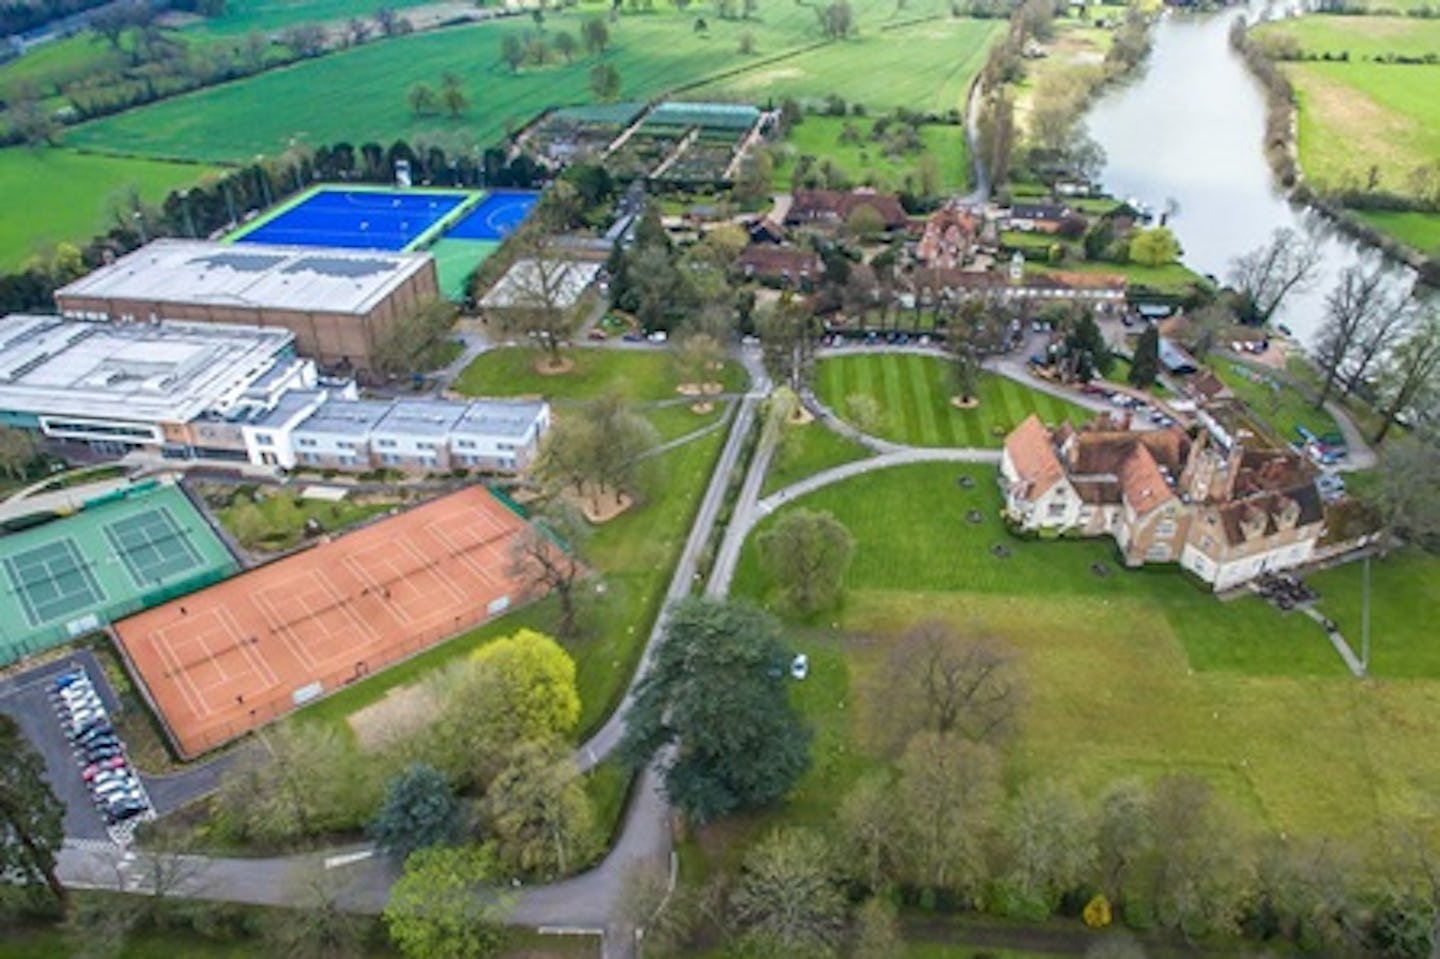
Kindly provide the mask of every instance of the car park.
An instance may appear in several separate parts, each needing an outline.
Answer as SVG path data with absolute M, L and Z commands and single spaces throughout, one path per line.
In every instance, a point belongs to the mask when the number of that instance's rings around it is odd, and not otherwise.
M 129 764 L 123 744 L 111 721 L 101 698 L 83 669 L 56 676 L 51 691 L 51 700 L 56 716 L 72 746 L 80 777 L 87 787 L 98 812 L 104 820 L 114 841 L 124 843 L 129 841 L 132 828 L 125 823 L 151 813 L 152 809 L 142 780 Z

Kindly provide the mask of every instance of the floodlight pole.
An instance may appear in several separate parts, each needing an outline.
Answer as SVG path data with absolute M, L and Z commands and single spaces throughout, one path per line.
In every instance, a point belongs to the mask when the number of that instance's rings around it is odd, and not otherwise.
M 1367 675 L 1370 658 L 1370 615 L 1371 557 L 1368 552 L 1364 559 L 1362 582 L 1362 644 L 1361 667 L 1362 675 Z

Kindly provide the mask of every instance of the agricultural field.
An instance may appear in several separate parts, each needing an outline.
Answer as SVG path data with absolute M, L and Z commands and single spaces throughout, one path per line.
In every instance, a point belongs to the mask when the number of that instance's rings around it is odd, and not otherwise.
M 1108 541 L 1024 540 L 1011 536 L 999 519 L 1000 499 L 992 467 L 925 464 L 877 471 L 831 486 L 785 507 L 829 510 L 857 540 L 843 606 L 796 625 L 797 647 L 811 654 L 812 677 L 795 694 L 816 731 L 815 762 L 782 815 L 789 821 L 825 826 L 850 783 L 882 760 L 869 732 L 885 698 L 878 679 L 893 636 L 922 620 L 940 617 L 971 633 L 997 636 L 1018 649 L 1030 690 L 1021 733 L 1009 753 L 1009 783 L 1045 775 L 1093 793 L 1120 776 L 1190 771 L 1208 779 L 1260 825 L 1301 835 L 1364 835 L 1386 816 L 1418 814 L 1440 778 L 1440 759 L 1423 746 L 1440 732 L 1433 704 L 1440 693 L 1440 668 L 1418 623 L 1438 609 L 1423 583 L 1435 575 L 1435 558 L 1401 555 L 1375 565 L 1375 678 L 1361 684 L 1348 674 L 1316 624 L 1296 614 L 1282 614 L 1253 596 L 1223 603 L 1172 567 L 1125 571 Z M 1350 565 L 1316 577 L 1321 609 L 1354 636 L 1359 567 Z M 772 598 L 751 537 L 737 573 L 736 592 L 769 604 Z
M 206 166 L 89 154 L 67 149 L 0 149 L 0 192 L 7 200 L 0 208 L 0 270 L 17 269 L 33 254 L 49 258 L 57 242 L 66 241 L 81 245 L 113 224 L 112 201 L 122 199 L 133 186 L 144 200 L 157 203 L 170 191 L 192 183 L 214 171 Z
M 900 190 L 908 183 L 919 184 L 918 166 L 921 156 L 930 155 L 937 160 L 940 186 L 944 192 L 962 191 L 968 187 L 970 164 L 963 125 L 927 124 L 918 129 L 925 149 L 917 152 L 893 155 L 886 153 L 881 142 L 870 139 L 874 118 L 845 118 L 811 115 L 790 131 L 782 147 L 776 151 L 775 189 L 788 190 L 794 188 L 792 178 L 798 157 L 806 155 L 815 157 L 818 164 L 828 160 L 856 185 L 868 185 L 884 190 Z M 856 127 L 862 139 L 857 143 L 841 142 L 847 123 Z
M 344 22 L 357 15 L 370 16 L 379 5 L 357 4 L 351 0 L 227 0 L 224 15 L 200 21 L 186 28 L 187 33 L 231 37 L 257 30 L 264 32 L 277 31 L 303 22 Z M 402 15 L 406 9 L 424 4 L 431 0 L 391 0 L 384 4 Z
M 588 75 L 597 58 L 588 55 L 513 72 L 498 59 L 503 37 L 535 31 L 528 17 L 430 32 L 360 47 L 90 123 L 69 131 L 68 140 L 77 145 L 158 156 L 234 161 L 285 148 L 293 139 L 310 144 L 374 140 L 388 144 L 398 138 L 490 144 L 549 105 L 589 102 Z M 747 59 L 773 57 L 820 39 L 816 16 L 804 6 L 778 7 L 761 21 L 713 20 L 705 33 L 696 33 L 691 16 L 669 12 L 621 17 L 611 28 L 612 45 L 602 58 L 621 74 L 623 98 L 645 99 L 712 74 L 744 67 Z M 879 25 L 894 13 L 892 4 L 869 0 L 856 8 L 862 39 L 832 45 L 839 51 L 818 71 L 818 83 L 843 85 L 854 75 L 853 58 L 865 43 L 909 62 L 911 37 L 880 32 Z M 446 71 L 459 75 L 472 102 L 467 114 L 458 118 L 412 115 L 404 94 L 415 82 L 437 83 Z M 978 37 L 1000 28 L 992 23 L 957 21 L 943 28 L 948 44 L 933 44 L 954 71 L 954 40 L 969 31 Z M 544 28 L 549 36 L 564 30 L 575 35 L 590 10 L 574 9 L 549 14 Z M 961 90 L 984 56 L 978 41 L 968 52 Z M 739 36 L 754 33 L 761 53 L 747 56 L 738 53 Z M 934 88 L 934 76 L 916 71 L 917 88 Z M 897 102 L 906 102 L 912 92 L 896 90 Z
M 1414 64 L 1383 63 L 1380 58 L 1440 58 L 1440 21 L 1412 17 L 1315 15 L 1262 27 L 1257 36 L 1273 44 L 1289 44 L 1305 55 L 1337 59 L 1282 63 L 1282 68 L 1295 86 L 1299 109 L 1298 142 L 1300 164 L 1307 177 L 1322 188 L 1364 189 L 1370 185 L 1401 195 L 1415 195 L 1414 173 L 1440 156 L 1440 63 Z M 1440 214 L 1355 211 L 1361 221 L 1425 253 L 1440 250 Z
M 983 374 L 978 388 L 980 403 L 976 409 L 960 410 L 949 402 L 955 392 L 946 363 L 938 357 L 889 353 L 839 356 L 822 359 L 816 368 L 815 387 L 817 396 L 841 418 L 851 417 L 849 398 L 855 395 L 873 396 L 879 407 L 878 421 L 865 427 L 877 437 L 913 445 L 940 446 L 1000 447 L 1007 433 L 1033 411 L 1048 423 L 1088 421 L 1092 416 L 1087 410 L 998 375 Z
M 773 101 L 790 96 L 810 105 L 819 105 L 828 95 L 835 94 L 850 103 L 861 103 L 869 113 L 880 113 L 898 107 L 941 114 L 961 108 L 972 79 L 982 67 L 991 42 L 1003 34 L 1004 21 L 946 18 L 880 30 L 869 28 L 863 22 L 857 38 L 830 44 L 785 59 L 733 75 L 692 91 L 694 96 Z M 762 43 L 761 53 L 769 52 Z

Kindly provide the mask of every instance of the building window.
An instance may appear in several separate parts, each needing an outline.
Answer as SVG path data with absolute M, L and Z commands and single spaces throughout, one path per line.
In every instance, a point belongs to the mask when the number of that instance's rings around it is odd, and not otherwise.
M 398 464 L 400 461 L 400 457 L 395 454 L 388 453 L 386 454 L 382 454 L 381 459 L 383 463 L 391 465 Z
M 297 446 L 302 447 L 312 448 L 317 445 L 316 440 L 309 438 L 297 438 L 296 443 Z
M 1048 513 L 1050 517 L 1055 518 L 1063 515 L 1066 509 L 1066 503 L 1062 500 L 1052 500 L 1048 507 Z
M 511 443 L 499 442 L 501 443 L 497 443 L 497 449 L 504 451 L 512 451 L 516 448 L 515 444 Z
M 421 441 L 416 443 L 417 449 L 424 450 L 435 450 L 435 443 L 427 441 Z
M 267 433 L 257 433 L 255 436 L 256 443 L 260 446 L 273 446 L 274 444 L 272 435 Z
M 394 440 L 388 439 L 380 439 L 376 441 L 376 446 L 379 448 L 386 448 L 384 449 L 394 448 L 396 444 Z
M 1176 525 L 1174 521 L 1170 519 L 1166 519 L 1158 523 L 1156 529 L 1156 536 L 1163 538 L 1173 538 L 1176 530 Z
M 337 441 L 336 445 L 338 449 L 347 450 L 355 450 L 355 443 L 352 441 Z
M 458 448 L 465 449 L 472 449 L 475 447 L 475 443 L 471 440 L 458 440 L 456 444 Z

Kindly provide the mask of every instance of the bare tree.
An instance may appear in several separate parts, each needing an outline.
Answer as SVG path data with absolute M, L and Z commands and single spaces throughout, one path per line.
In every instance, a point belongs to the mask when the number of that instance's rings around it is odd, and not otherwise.
M 354 959 L 365 954 L 366 919 L 344 908 L 342 901 L 346 890 L 345 871 L 326 871 L 319 862 L 308 862 L 293 868 L 285 880 L 288 908 L 268 911 L 263 924 L 264 940 L 275 959 Z
M 1343 270 L 1335 287 L 1326 297 L 1326 317 L 1319 333 L 1317 358 L 1324 376 L 1324 382 L 1315 404 L 1316 409 L 1323 407 L 1342 377 L 1342 368 L 1354 358 L 1364 331 L 1380 322 L 1380 318 L 1391 310 L 1384 289 L 1385 276 L 1379 268 L 1366 272 L 1357 264 Z
M 1368 498 L 1378 514 L 1385 530 L 1394 535 L 1429 546 L 1440 543 L 1440 438 L 1428 430 L 1418 430 L 1409 436 L 1402 436 L 1385 446 L 1380 455 L 1376 488 Z
M 1267 244 L 1232 261 L 1228 277 L 1231 284 L 1249 300 L 1252 318 L 1259 323 L 1268 322 L 1278 310 L 1289 294 L 1306 288 L 1313 280 L 1321 259 L 1320 251 L 1313 241 L 1286 226 L 1276 230 Z
M 554 369 L 563 365 L 562 347 L 573 333 L 575 324 L 574 300 L 575 266 L 563 257 L 550 238 L 531 236 L 520 244 L 521 255 L 504 279 L 511 299 L 504 306 L 507 316 L 519 330 L 528 334 L 548 355 L 548 363 Z
M 1003 741 L 1016 731 L 1027 691 L 1016 664 L 1017 651 L 994 638 L 961 636 L 947 622 L 931 621 L 919 624 L 901 637 L 891 656 L 887 673 L 883 723 L 889 727 L 891 744 L 898 747 L 918 731 L 954 734 L 969 741 L 991 743 Z
M 993 750 L 951 734 L 927 732 L 916 734 L 900 759 L 895 809 L 903 824 L 899 860 L 902 877 L 912 884 L 967 893 L 977 890 L 988 877 L 985 850 L 989 844 L 1001 798 L 999 762 Z
M 1397 417 L 1416 404 L 1422 397 L 1433 394 L 1440 389 L 1440 310 L 1431 304 L 1427 309 L 1414 330 L 1406 340 L 1394 348 L 1386 368 L 1382 422 L 1374 437 L 1375 444 L 1383 442 Z
M 1407 291 L 1399 291 L 1394 295 L 1387 295 L 1362 327 L 1356 338 L 1354 357 L 1344 383 L 1343 393 L 1348 396 L 1363 384 L 1376 365 L 1405 335 L 1416 315 L 1415 306 Z
M 565 500 L 555 496 L 534 518 L 533 522 L 511 543 L 510 574 L 545 592 L 556 596 L 561 608 L 560 635 L 562 639 L 572 639 L 578 634 L 579 616 L 577 583 L 584 577 L 586 569 L 579 557 L 582 546 L 588 538 L 590 529 L 580 512 Z

